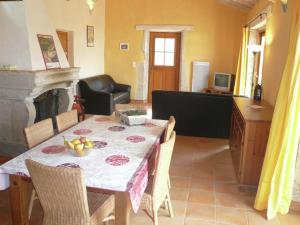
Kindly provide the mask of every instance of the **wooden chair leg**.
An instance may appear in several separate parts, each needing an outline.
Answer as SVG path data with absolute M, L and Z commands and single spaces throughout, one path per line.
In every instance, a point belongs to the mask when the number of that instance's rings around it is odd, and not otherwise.
M 169 213 L 169 215 L 172 219 L 174 216 L 173 209 L 170 196 L 169 192 L 168 192 L 166 197 L 167 197 L 168 207 Z
M 164 209 L 169 210 L 168 205 L 168 203 L 166 199 L 164 202 Z
M 170 188 L 171 190 L 171 185 L 170 176 L 168 174 L 167 181 L 169 190 Z
M 34 201 L 36 198 L 36 192 L 34 188 L 31 193 L 31 194 L 28 210 L 28 219 L 30 220 L 31 215 L 33 207 Z
M 158 225 L 158 219 L 157 210 L 156 209 L 152 209 L 153 217 L 153 225 Z

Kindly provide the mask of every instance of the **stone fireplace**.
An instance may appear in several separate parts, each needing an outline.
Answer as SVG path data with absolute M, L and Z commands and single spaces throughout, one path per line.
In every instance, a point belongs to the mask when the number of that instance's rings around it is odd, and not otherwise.
M 0 144 L 0 154 L 16 156 L 26 150 L 26 145 L 23 131 L 25 127 L 31 125 L 36 121 L 44 119 L 45 115 L 41 117 L 40 109 L 36 107 L 38 99 L 44 97 L 43 95 L 49 95 L 49 90 L 55 94 L 54 98 L 57 102 L 57 109 L 53 109 L 60 113 L 71 109 L 74 98 L 76 85 L 79 79 L 79 68 L 66 68 L 64 69 L 33 71 L 0 71 Z M 45 113 L 47 114 L 50 109 L 46 109 Z M 37 108 L 39 113 L 37 118 Z
M 0 68 L 12 68 L 17 70 L 0 70 L 0 155 L 8 155 L 15 156 L 23 152 L 27 149 L 23 132 L 24 128 L 36 122 L 50 117 L 54 118 L 56 114 L 70 110 L 72 105 L 75 93 L 75 87 L 79 79 L 79 68 L 71 68 L 67 60 L 53 24 L 44 1 L 38 0 L 28 0 L 24 1 L 4 1 L 0 2 L 0 26 L 1 30 L 0 41 L 1 45 L 0 60 Z M 55 69 L 47 70 L 45 64 L 41 48 L 37 36 L 39 34 L 52 36 L 60 66 L 60 69 Z

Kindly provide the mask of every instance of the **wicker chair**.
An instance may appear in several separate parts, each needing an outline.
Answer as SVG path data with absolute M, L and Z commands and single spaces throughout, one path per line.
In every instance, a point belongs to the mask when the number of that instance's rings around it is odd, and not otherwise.
M 174 129 L 176 121 L 175 120 L 174 116 L 170 116 L 167 127 L 165 131 L 164 138 L 164 142 L 168 141 L 169 140 L 172 133 Z M 171 182 L 169 174 L 168 175 L 168 187 L 171 188 Z
M 24 131 L 28 149 L 30 149 L 34 147 L 53 136 L 54 135 L 54 131 L 52 123 L 52 119 L 49 118 L 34 124 L 31 126 L 25 128 Z
M 164 137 L 164 142 L 168 141 L 169 140 L 172 133 L 174 129 L 176 121 L 175 120 L 174 116 L 170 116 L 167 126 L 165 130 Z M 155 171 L 156 157 L 155 155 L 154 157 L 150 159 L 150 174 L 153 175 L 154 175 Z M 171 184 L 170 177 L 168 174 L 168 187 L 171 188 Z
M 164 142 L 168 141 L 169 140 L 172 133 L 174 129 L 176 121 L 175 120 L 174 116 L 170 116 L 165 132 L 164 137 Z
M 27 127 L 24 129 L 25 137 L 27 143 L 28 149 L 30 149 L 34 147 L 53 136 L 54 135 L 54 131 L 52 121 L 52 119 L 48 119 L 41 121 L 32 125 L 32 126 Z M 29 219 L 30 219 L 33 207 L 34 200 L 38 199 L 37 198 L 36 194 L 35 189 L 33 189 L 31 194 L 28 211 L 28 215 Z
M 78 119 L 77 110 L 74 110 L 66 112 L 60 114 L 56 116 L 56 121 L 58 132 L 60 133 L 65 130 L 73 126 L 78 123 Z
M 154 225 L 158 225 L 158 220 L 157 213 L 162 203 L 165 203 L 169 212 L 170 217 L 173 217 L 173 211 L 169 192 L 168 183 L 169 166 L 170 166 L 171 159 L 176 137 L 175 131 L 173 131 L 169 140 L 161 144 L 158 159 L 157 165 L 154 176 L 151 176 L 147 187 L 145 192 L 142 198 L 141 205 L 141 209 L 146 210 L 150 215 Z
M 112 214 L 114 210 L 114 195 L 109 195 L 94 193 L 87 193 L 83 172 L 80 168 L 60 168 L 47 166 L 28 159 L 26 162 L 27 167 L 31 176 L 32 181 L 40 200 L 44 213 L 43 225 L 98 225 L 112 219 Z

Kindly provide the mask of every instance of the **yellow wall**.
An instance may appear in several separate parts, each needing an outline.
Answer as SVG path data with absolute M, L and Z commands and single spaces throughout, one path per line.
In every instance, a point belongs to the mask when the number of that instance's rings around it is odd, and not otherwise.
M 285 14 L 282 10 L 279 0 L 273 5 L 272 15 L 268 19 L 267 23 L 266 32 L 267 43 L 266 43 L 263 73 L 263 81 L 262 81 L 264 97 L 270 104 L 275 105 L 276 100 L 282 76 L 287 57 L 288 51 L 291 24 L 292 12 L 297 0 L 289 0 L 288 10 Z M 249 13 L 249 21 L 257 15 L 269 4 L 270 4 L 268 0 L 260 0 L 257 4 Z
M 235 73 L 238 55 L 241 39 L 241 30 L 246 21 L 247 14 L 243 11 L 219 3 L 215 0 L 108 0 L 106 3 L 105 57 L 105 72 L 112 75 L 119 82 L 128 83 L 132 85 L 132 98 L 136 99 L 137 83 L 137 71 L 132 65 L 133 62 L 141 62 L 145 59 L 142 51 L 143 39 L 143 32 L 135 30 L 135 25 L 140 24 L 162 24 L 193 25 L 195 30 L 187 33 L 184 45 L 184 59 L 186 74 L 188 74 L 188 89 L 190 88 L 192 68 L 191 63 L 196 60 L 211 62 L 211 74 L 215 71 L 233 73 Z M 119 42 L 128 42 L 130 45 L 130 50 L 126 52 L 119 50 Z

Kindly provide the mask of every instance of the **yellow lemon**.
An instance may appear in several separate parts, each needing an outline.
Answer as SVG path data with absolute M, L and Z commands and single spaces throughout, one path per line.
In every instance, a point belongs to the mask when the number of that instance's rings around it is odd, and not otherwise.
M 90 148 L 88 149 L 93 148 L 93 143 L 90 141 L 86 141 L 84 144 L 85 149 L 86 148 Z
M 74 146 L 78 144 L 81 144 L 81 141 L 78 139 L 73 139 L 71 142 Z

